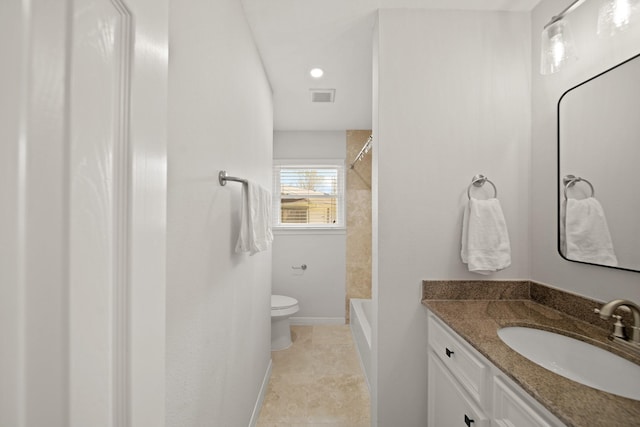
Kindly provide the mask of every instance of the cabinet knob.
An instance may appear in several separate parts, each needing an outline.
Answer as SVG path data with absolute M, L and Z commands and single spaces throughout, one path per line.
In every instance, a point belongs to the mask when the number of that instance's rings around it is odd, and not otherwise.
M 467 427 L 471 427 L 471 424 L 474 423 L 474 420 L 469 418 L 465 413 L 465 423 Z
M 445 352 L 447 356 L 448 357 L 450 358 L 453 353 L 454 355 L 454 351 L 449 350 L 451 349 L 445 348 Z

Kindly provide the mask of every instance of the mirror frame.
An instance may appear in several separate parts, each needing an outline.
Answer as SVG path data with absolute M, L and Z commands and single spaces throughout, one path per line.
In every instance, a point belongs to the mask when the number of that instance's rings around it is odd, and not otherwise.
M 601 76 L 613 70 L 618 68 L 631 61 L 640 57 L 640 53 L 623 61 L 572 87 L 564 92 L 560 97 L 557 104 L 557 113 L 556 117 L 557 123 L 557 178 L 556 183 L 557 193 L 556 197 L 557 201 L 557 252 L 563 259 L 571 262 L 596 266 L 619 270 L 635 272 L 640 272 L 640 270 L 631 268 L 599 264 L 569 259 L 563 254 L 561 248 L 561 232 L 560 223 L 562 220 L 561 216 L 562 190 L 564 186 L 562 182 L 561 169 L 560 124 L 560 105 L 562 100 L 568 93 Z

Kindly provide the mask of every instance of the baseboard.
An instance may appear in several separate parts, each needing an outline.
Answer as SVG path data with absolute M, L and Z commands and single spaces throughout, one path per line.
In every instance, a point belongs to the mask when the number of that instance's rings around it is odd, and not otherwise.
M 290 325 L 325 325 L 329 324 L 334 325 L 345 325 L 346 323 L 344 317 L 290 317 Z
M 267 391 L 272 369 L 272 360 L 270 359 L 260 390 L 250 421 L 249 427 L 256 427 L 258 420 Z

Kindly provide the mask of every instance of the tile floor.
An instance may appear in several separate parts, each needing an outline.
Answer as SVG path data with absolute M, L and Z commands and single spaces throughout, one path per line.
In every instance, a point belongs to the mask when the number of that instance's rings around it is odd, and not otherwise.
M 362 372 L 356 348 L 348 325 L 322 325 L 320 326 L 292 326 L 292 344 L 290 348 L 272 353 L 273 364 L 271 378 L 257 425 L 259 427 L 370 427 L 370 400 L 365 378 Z

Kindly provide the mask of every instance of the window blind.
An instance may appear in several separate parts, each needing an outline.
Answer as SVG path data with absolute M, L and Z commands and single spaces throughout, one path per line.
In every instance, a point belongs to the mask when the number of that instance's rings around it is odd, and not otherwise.
M 274 203 L 273 210 L 274 225 L 280 227 L 344 227 L 344 167 L 340 165 L 279 165 L 274 167 Z

